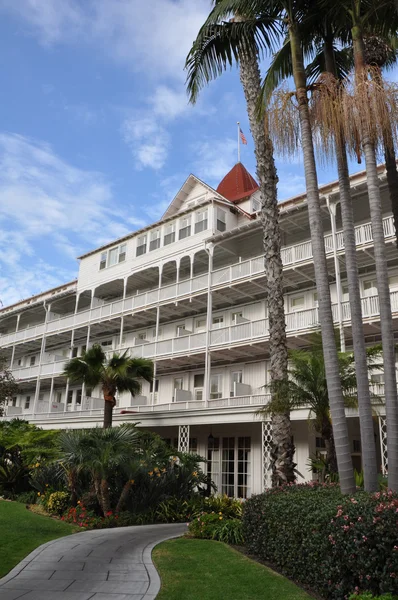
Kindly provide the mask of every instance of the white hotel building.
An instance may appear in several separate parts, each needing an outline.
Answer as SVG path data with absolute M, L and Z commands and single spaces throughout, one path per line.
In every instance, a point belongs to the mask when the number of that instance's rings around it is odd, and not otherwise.
M 220 492 L 242 497 L 259 492 L 269 484 L 268 458 L 271 427 L 257 412 L 267 401 L 269 341 L 261 229 L 258 185 L 241 163 L 237 163 L 215 190 L 190 174 L 160 221 L 80 257 L 80 267 L 77 280 L 0 310 L 0 348 L 9 360 L 20 391 L 6 409 L 6 418 L 22 417 L 44 428 L 79 428 L 99 426 L 103 418 L 103 401 L 99 390 L 71 384 L 62 376 L 65 361 L 96 342 L 110 352 L 127 350 L 130 355 L 154 360 L 156 378 L 152 386 L 143 382 L 141 396 L 120 395 L 114 410 L 114 425 L 132 421 L 158 433 L 183 450 L 192 450 L 209 459 L 207 467 Z M 309 345 L 311 332 L 319 328 L 316 289 L 305 194 L 280 203 L 288 347 L 301 348 Z M 348 349 L 351 343 L 350 315 L 337 181 L 321 188 L 326 251 L 335 320 Z M 380 341 L 380 322 L 365 172 L 351 176 L 366 341 L 370 344 Z M 306 480 L 312 478 L 306 461 L 323 446 L 308 422 L 308 410 L 294 410 L 291 416 L 298 469 Z M 394 325 L 398 331 L 398 259 L 384 168 L 379 169 L 384 209 L 384 228 L 389 268 Z M 385 413 L 383 403 L 383 372 L 371 376 L 378 395 L 374 428 L 380 469 L 385 468 Z M 361 469 L 361 447 L 357 412 L 351 409 L 347 411 L 354 466 Z

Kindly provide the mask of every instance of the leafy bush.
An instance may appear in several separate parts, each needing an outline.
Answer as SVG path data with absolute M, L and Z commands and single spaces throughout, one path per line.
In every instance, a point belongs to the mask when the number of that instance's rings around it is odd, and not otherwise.
M 394 598 L 390 593 L 386 594 L 384 594 L 381 596 L 373 596 L 370 592 L 366 592 L 362 594 L 355 594 L 357 593 L 352 594 L 349 598 L 349 600 L 394 600 L 398 597 L 394 596 Z
M 201 539 L 211 539 L 230 544 L 243 544 L 242 524 L 239 519 L 231 519 L 225 518 L 221 512 L 204 513 L 193 520 L 189 525 L 189 534 L 193 537 Z
M 368 591 L 374 594 L 398 593 L 398 563 L 397 526 L 398 495 L 386 492 L 369 495 L 361 491 L 353 498 L 343 496 L 334 484 L 308 484 L 277 488 L 266 493 L 252 498 L 246 502 L 243 517 L 243 533 L 250 552 L 277 565 L 287 576 L 310 586 L 328 599 L 343 600 L 351 593 Z
M 35 504 L 37 500 L 37 493 L 33 490 L 29 490 L 31 491 L 23 492 L 21 493 L 16 496 L 15 497 L 15 501 L 25 504 Z
M 237 499 L 228 497 L 226 494 L 222 496 L 212 496 L 205 498 L 202 504 L 201 512 L 211 513 L 212 512 L 218 513 L 221 512 L 224 518 L 239 519 L 242 517 L 243 507 L 243 502 Z M 199 516 L 200 513 L 193 513 L 194 516 Z
M 57 515 L 62 515 L 68 507 L 70 498 L 70 494 L 66 492 L 58 491 L 50 494 L 48 498 L 46 507 L 49 513 Z

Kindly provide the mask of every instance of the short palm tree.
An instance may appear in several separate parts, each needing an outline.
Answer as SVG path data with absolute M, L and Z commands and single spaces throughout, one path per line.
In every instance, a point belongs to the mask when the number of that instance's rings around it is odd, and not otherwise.
M 128 357 L 126 352 L 119 354 L 115 353 L 108 359 L 105 353 L 100 345 L 93 345 L 90 349 L 84 352 L 81 357 L 72 358 L 65 364 L 64 374 L 71 382 L 82 383 L 91 388 L 101 386 L 104 399 L 104 429 L 112 426 L 113 409 L 116 403 L 115 397 L 117 392 L 129 392 L 134 396 L 140 393 L 141 387 L 139 379 L 143 379 L 149 382 L 153 380 L 153 362 L 146 359 Z
M 334 473 L 338 472 L 328 391 L 326 379 L 325 364 L 320 338 L 317 334 L 314 338 L 314 345 L 308 350 L 291 351 L 290 357 L 291 367 L 289 371 L 290 379 L 290 396 L 291 408 L 308 408 L 310 412 L 309 418 L 313 423 L 315 430 L 325 442 L 329 472 Z M 340 352 L 338 356 L 343 395 L 346 407 L 357 407 L 358 403 L 357 390 L 357 380 L 353 352 Z M 374 360 L 381 356 L 381 346 L 367 348 L 368 372 L 371 373 L 375 368 Z M 362 448 L 367 444 L 366 440 L 362 439 Z

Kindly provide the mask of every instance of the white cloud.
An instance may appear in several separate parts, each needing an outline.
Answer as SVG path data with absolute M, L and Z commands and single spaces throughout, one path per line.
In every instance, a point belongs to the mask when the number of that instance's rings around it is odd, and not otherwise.
M 306 188 L 305 181 L 305 177 L 297 173 L 291 171 L 287 171 L 283 168 L 278 170 L 278 175 L 279 179 L 278 186 L 278 200 L 280 201 L 305 192 Z
M 143 116 L 141 117 L 132 117 L 125 120 L 122 125 L 122 132 L 123 138 L 129 147 L 133 155 L 135 162 L 135 168 L 139 170 L 148 167 L 157 170 L 163 167 L 167 158 L 169 143 L 169 135 L 164 127 L 158 123 L 156 119 L 149 116 Z
M 183 69 L 185 58 L 200 27 L 204 21 L 211 7 L 210 0 L 152 0 L 148 3 L 137 0 L 52 0 L 0 0 L 0 8 L 13 14 L 27 26 L 29 33 L 36 35 L 42 44 L 47 45 L 75 42 L 86 44 L 94 43 L 116 61 L 127 66 L 137 72 L 142 72 L 158 81 L 162 78 L 184 79 Z
M 192 149 L 196 154 L 197 158 L 193 161 L 193 173 L 205 181 L 217 185 L 221 180 L 234 165 L 237 161 L 237 141 L 231 138 L 227 138 L 223 140 L 206 139 L 202 141 L 199 140 Z
M 157 87 L 150 101 L 154 112 L 157 115 L 165 118 L 172 119 L 182 115 L 192 107 L 188 103 L 187 95 L 184 90 L 178 91 L 167 86 L 162 85 Z
M 115 202 L 112 188 L 101 173 L 82 170 L 70 164 L 55 154 L 52 148 L 47 144 L 15 134 L 0 134 L 0 269 L 3 282 L 1 297 L 3 303 L 14 301 L 60 283 L 76 276 L 77 270 L 70 261 L 80 253 L 128 233 L 134 228 L 146 224 L 143 219 L 135 218 L 130 207 L 118 208 Z M 60 270 L 56 263 L 60 262 L 60 256 L 71 267 Z

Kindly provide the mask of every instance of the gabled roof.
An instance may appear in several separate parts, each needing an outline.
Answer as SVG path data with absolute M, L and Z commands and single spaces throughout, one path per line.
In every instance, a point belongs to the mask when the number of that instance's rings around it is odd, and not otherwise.
M 204 182 L 194 175 L 190 174 L 172 201 L 163 215 L 161 220 L 172 216 L 179 212 L 183 204 L 190 194 L 193 188 L 198 184 L 204 188 L 203 192 L 211 192 L 212 196 L 218 197 L 222 200 L 226 199 L 216 191 L 216 190 Z
M 259 189 L 259 185 L 243 165 L 241 162 L 238 162 L 227 174 L 220 183 L 217 188 L 217 192 L 232 202 L 236 203 L 248 197 Z

